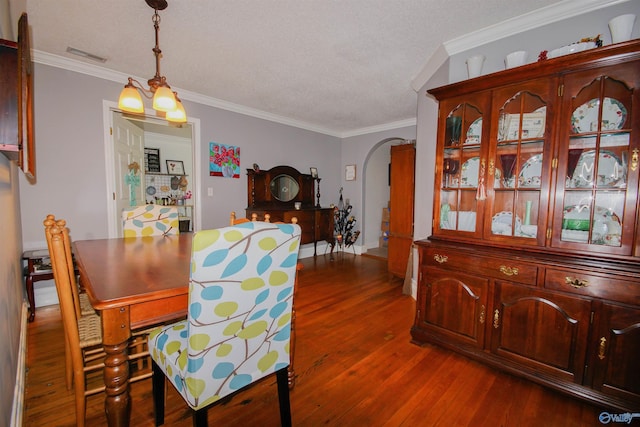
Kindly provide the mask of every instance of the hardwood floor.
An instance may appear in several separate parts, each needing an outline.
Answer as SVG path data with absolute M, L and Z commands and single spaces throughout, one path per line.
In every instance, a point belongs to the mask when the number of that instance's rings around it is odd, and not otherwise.
M 561 426 L 598 426 L 601 409 L 564 396 L 524 380 L 496 371 L 452 352 L 429 345 L 421 347 L 411 344 L 409 332 L 414 317 L 415 301 L 401 293 L 402 281 L 388 282 L 385 261 L 346 253 L 329 262 L 329 255 L 304 259 L 296 299 L 297 321 L 297 343 L 295 351 L 296 387 L 291 393 L 292 417 L 295 426 Z M 73 426 L 75 421 L 72 392 L 65 389 L 63 373 L 63 333 L 57 306 L 37 309 L 35 322 L 29 325 L 27 363 L 28 367 L 24 418 L 26 426 Z M 277 426 L 279 422 L 275 378 L 268 379 L 208 410 L 210 424 L 218 426 Z M 131 386 L 132 411 L 131 425 L 137 427 L 153 426 L 153 412 L 149 379 Z M 190 411 L 170 385 L 167 397 L 166 426 L 191 426 Z M 104 394 L 88 398 L 87 411 L 87 426 L 98 427 L 106 425 L 103 410 Z

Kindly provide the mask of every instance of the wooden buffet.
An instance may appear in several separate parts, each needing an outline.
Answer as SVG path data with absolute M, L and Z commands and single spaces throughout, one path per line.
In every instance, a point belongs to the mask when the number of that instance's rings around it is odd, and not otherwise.
M 635 412 L 640 408 L 640 248 L 640 206 L 638 200 L 640 165 L 640 40 L 634 40 L 548 60 L 429 90 L 439 103 L 433 235 L 418 243 L 420 266 L 416 318 L 411 332 L 413 343 L 435 343 L 499 368 L 604 407 Z
M 251 218 L 254 213 L 263 219 L 265 214 L 269 214 L 271 221 L 291 222 L 291 218 L 296 217 L 301 228 L 301 244 L 314 243 L 314 256 L 316 252 L 317 242 L 326 241 L 332 245 L 334 241 L 333 233 L 334 229 L 334 208 L 321 208 L 319 204 L 314 203 L 316 195 L 316 179 L 309 174 L 303 174 L 291 166 L 278 166 L 268 170 L 252 169 L 247 169 L 248 180 L 247 178 L 248 188 L 246 217 Z M 300 204 L 300 208 L 296 210 L 296 203 Z

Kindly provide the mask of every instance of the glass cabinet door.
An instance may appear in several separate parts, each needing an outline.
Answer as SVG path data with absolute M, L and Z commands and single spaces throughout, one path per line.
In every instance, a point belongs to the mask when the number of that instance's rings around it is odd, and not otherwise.
M 439 212 L 436 212 L 436 232 L 449 233 L 464 232 L 466 236 L 473 236 L 481 231 L 477 194 L 483 174 L 482 168 L 481 151 L 483 135 L 483 112 L 487 109 L 482 107 L 483 100 L 480 102 L 454 102 L 444 103 L 442 107 L 440 148 L 442 155 L 436 175 L 439 184 L 436 193 L 436 206 L 439 206 Z
M 558 154 L 558 185 L 560 197 L 556 197 L 556 206 L 554 210 L 554 230 L 553 245 L 563 247 L 580 247 L 591 251 L 620 254 L 631 254 L 634 228 L 624 227 L 634 223 L 637 192 L 638 146 L 632 127 L 634 87 L 638 87 L 639 78 L 630 73 L 628 68 L 621 67 L 618 73 L 615 68 L 607 70 L 607 76 L 596 71 L 569 76 L 563 106 L 562 123 L 564 138 Z M 640 64 L 626 64 L 637 70 Z
M 544 245 L 544 240 L 550 176 L 549 159 L 551 152 L 551 135 L 552 123 L 549 123 L 552 113 L 550 104 L 552 85 L 547 81 L 521 85 L 517 89 L 509 88 L 497 91 L 494 97 L 493 111 L 496 116 L 491 134 L 494 139 L 488 157 L 488 195 L 487 218 L 485 222 L 485 237 L 496 240 L 507 238 L 519 238 L 521 244 Z

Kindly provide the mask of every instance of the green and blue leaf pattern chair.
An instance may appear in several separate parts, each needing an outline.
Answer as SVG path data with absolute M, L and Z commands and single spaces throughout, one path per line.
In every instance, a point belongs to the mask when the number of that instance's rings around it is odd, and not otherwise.
M 179 233 L 179 219 L 178 208 L 175 206 L 166 206 L 151 204 L 122 209 L 123 230 L 124 237 L 140 237 L 162 235 L 174 235 Z
M 190 407 L 194 409 L 194 425 L 206 425 L 206 407 L 226 396 L 270 374 L 277 373 L 282 425 L 291 425 L 287 368 L 290 363 L 290 347 L 292 308 L 301 230 L 297 224 L 246 222 L 219 229 L 200 231 L 193 236 L 187 319 L 152 331 L 149 337 L 149 348 L 154 364 L 153 392 L 156 409 L 156 426 L 164 423 L 164 377 L 168 378 Z

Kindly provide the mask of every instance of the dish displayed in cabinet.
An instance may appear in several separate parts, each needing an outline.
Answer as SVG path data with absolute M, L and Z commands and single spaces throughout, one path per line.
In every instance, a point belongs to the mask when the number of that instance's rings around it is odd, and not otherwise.
M 480 157 L 473 157 L 466 160 L 463 164 L 461 168 L 461 187 L 469 187 L 476 188 L 478 185 L 478 178 Z
M 617 214 L 611 210 L 597 205 L 591 222 L 590 207 L 587 205 L 573 205 L 565 208 L 563 217 L 561 239 L 567 241 L 582 243 L 587 243 L 589 240 L 589 229 L 592 233 L 591 239 L 592 243 L 601 245 L 616 246 L 620 246 L 621 233 L 622 229 L 620 220 Z
M 626 169 L 618 157 L 613 152 L 602 150 L 599 154 L 598 167 L 599 169 L 596 184 L 602 186 L 613 186 L 620 187 L 625 185 Z M 569 187 L 572 188 L 587 188 L 592 186 L 594 182 L 594 167 L 596 152 L 595 150 L 591 150 L 582 153 L 573 172 Z
M 522 113 L 522 139 L 536 138 L 540 138 L 544 136 L 546 120 L 546 106 L 543 106 L 530 113 Z M 517 140 L 520 136 L 520 113 L 512 114 L 500 114 L 499 121 L 498 140 Z
M 503 211 L 494 215 L 492 219 L 492 224 L 491 229 L 493 234 L 503 235 L 507 235 L 509 236 L 513 235 L 512 229 L 513 217 L 512 212 L 508 211 Z M 521 235 L 522 220 L 516 215 L 515 222 L 516 227 L 516 231 L 515 235 Z
M 541 181 L 543 155 L 540 153 L 529 158 L 525 163 L 522 168 L 518 178 L 518 183 L 520 187 L 531 188 L 535 188 L 540 187 Z M 505 180 L 504 178 L 505 187 L 509 188 L 513 188 L 515 184 L 515 181 L 513 177 L 507 178 L 505 173 Z
M 476 216 L 476 212 L 472 211 L 450 211 L 444 207 L 441 211 L 441 229 L 456 230 L 456 220 L 457 222 L 457 230 L 462 231 L 475 231 Z
M 599 98 L 594 98 L 578 107 L 573 113 L 571 119 L 572 129 L 573 133 L 581 133 L 598 131 L 598 118 L 600 103 Z M 627 111 L 623 104 L 616 99 L 605 97 L 603 103 L 602 113 L 601 130 L 615 130 L 622 129 L 626 121 Z
M 467 133 L 464 145 L 471 144 L 481 144 L 482 126 L 483 121 L 482 118 L 478 118 L 471 124 L 467 132 Z

